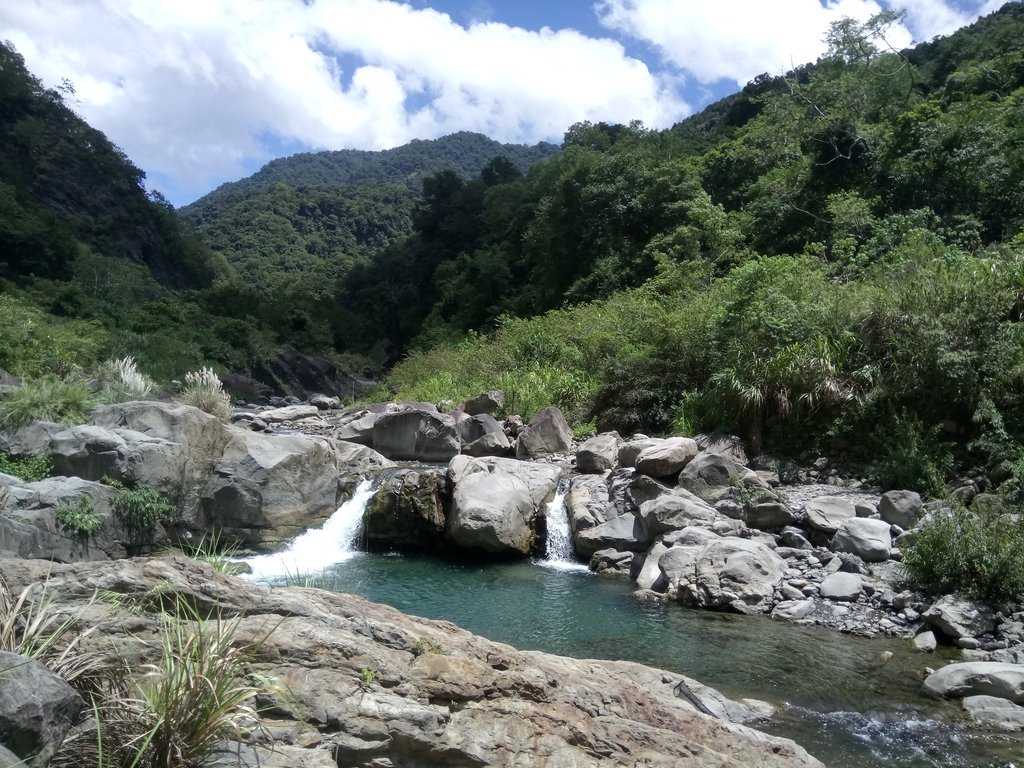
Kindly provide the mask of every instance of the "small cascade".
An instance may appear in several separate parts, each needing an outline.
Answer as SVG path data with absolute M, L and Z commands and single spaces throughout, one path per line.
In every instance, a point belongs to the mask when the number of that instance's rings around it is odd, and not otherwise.
M 557 488 L 555 496 L 546 506 L 546 555 L 541 564 L 549 567 L 587 570 L 586 565 L 579 563 L 576 559 L 568 510 L 565 500 L 569 486 L 568 480 L 561 480 Z
M 351 498 L 342 504 L 338 509 L 320 528 L 310 529 L 291 541 L 287 548 L 280 552 L 243 559 L 252 569 L 252 579 L 270 579 L 289 576 L 298 576 L 321 571 L 329 566 L 349 559 L 355 554 L 366 506 L 374 492 L 373 481 L 365 479 L 360 481 Z

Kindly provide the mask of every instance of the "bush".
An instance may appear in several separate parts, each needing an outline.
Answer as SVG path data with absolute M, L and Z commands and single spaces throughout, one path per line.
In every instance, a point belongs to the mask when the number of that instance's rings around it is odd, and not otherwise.
M 143 487 L 137 489 L 124 491 L 113 500 L 112 509 L 115 519 L 129 534 L 135 543 L 143 543 L 151 541 L 155 525 L 169 521 L 173 508 L 163 495 L 152 489 Z
M 204 367 L 200 371 L 187 373 L 185 377 L 185 384 L 177 398 L 181 402 L 198 408 L 224 421 L 228 421 L 231 415 L 230 398 L 224 390 L 221 381 L 212 368 Z
M 872 480 L 884 490 L 901 489 L 910 489 L 934 496 L 943 494 L 945 476 L 952 469 L 953 461 L 949 449 L 940 441 L 938 428 L 926 429 L 917 418 L 902 416 L 894 419 L 876 435 L 876 459 L 869 465 L 869 474 Z
M 49 421 L 67 424 L 79 424 L 85 421 L 88 412 L 92 405 L 91 395 L 85 383 L 76 378 L 64 378 L 51 375 L 32 380 L 25 380 L 21 387 L 10 392 L 0 403 L 0 429 L 15 430 L 34 421 Z
M 902 572 L 912 581 L 924 587 L 944 592 L 959 592 L 988 601 L 1018 600 L 1024 597 L 1024 523 L 1019 514 L 1008 513 L 1006 505 L 996 504 L 991 509 L 979 510 L 956 509 L 937 512 L 920 525 L 911 543 L 903 548 Z
M 64 528 L 77 535 L 89 535 L 101 525 L 101 521 L 96 514 L 91 497 L 83 496 L 73 500 L 68 499 L 61 501 L 56 509 L 56 520 Z
M 155 383 L 139 371 L 133 357 L 129 356 L 124 358 L 107 361 L 100 366 L 97 372 L 97 377 L 102 386 L 97 399 L 104 403 L 117 403 L 145 399 L 155 387 Z
M 26 456 L 16 457 L 6 453 L 0 452 L 0 473 L 15 476 L 27 482 L 37 482 L 50 476 L 53 470 L 52 460 L 47 455 L 35 454 Z

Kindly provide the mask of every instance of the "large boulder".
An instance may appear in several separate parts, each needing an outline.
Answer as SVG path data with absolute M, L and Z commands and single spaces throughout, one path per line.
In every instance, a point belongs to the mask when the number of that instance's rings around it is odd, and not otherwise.
M 1024 730 L 1024 707 L 1002 698 L 984 695 L 965 696 L 962 703 L 965 710 L 975 722 L 987 727 L 1007 731 L 1019 731 Z
M 837 552 L 844 552 L 856 555 L 866 562 L 883 562 L 889 558 L 891 546 L 890 524 L 882 520 L 866 518 L 849 518 L 841 523 L 833 538 L 832 549 Z
M 609 548 L 619 550 L 641 552 L 647 549 L 647 539 L 643 524 L 633 513 L 627 513 L 595 526 L 583 529 L 576 533 L 574 539 L 576 551 L 583 558 L 587 559 L 598 550 Z
M 431 410 L 411 406 L 402 410 L 380 414 L 373 425 L 373 449 L 390 459 L 418 461 L 434 463 L 447 462 L 460 452 L 461 444 L 454 417 Z
M 569 514 L 571 528 L 575 532 L 601 524 L 621 514 L 612 503 L 608 483 L 604 477 L 593 475 L 576 475 L 571 478 L 565 501 Z
M 661 439 L 642 436 L 635 436 L 620 445 L 618 452 L 618 462 L 620 466 L 628 468 L 634 467 L 637 458 L 643 451 L 660 443 Z
M 786 505 L 777 501 L 766 501 L 760 503 L 752 504 L 744 508 L 743 518 L 747 526 L 761 530 L 774 530 L 784 528 L 795 522 L 797 518 L 794 512 Z
M 804 514 L 808 525 L 812 528 L 825 534 L 834 535 L 844 522 L 857 517 L 855 505 L 851 500 L 841 497 L 820 497 L 806 502 L 804 506 Z
M 471 456 L 500 456 L 508 454 L 511 450 L 511 443 L 505 433 L 501 424 L 487 413 L 465 417 L 456 422 L 462 445 L 462 452 Z
M 766 483 L 753 471 L 736 463 L 730 456 L 714 453 L 704 452 L 699 454 L 685 466 L 678 479 L 679 486 L 712 503 L 737 486 L 742 485 L 767 488 Z
M 635 468 L 640 472 L 651 477 L 667 477 L 678 474 L 698 453 L 697 443 L 692 439 L 687 437 L 672 437 L 664 440 L 642 451 L 635 459 Z
M 840 602 L 852 602 L 857 600 L 863 589 L 863 580 L 859 574 L 844 572 L 836 572 L 830 574 L 824 579 L 819 587 L 819 593 L 823 598 Z
M 319 416 L 320 409 L 315 405 L 311 404 L 307 405 L 298 404 L 265 410 L 259 413 L 259 418 L 264 421 L 271 424 L 279 424 L 285 422 L 315 417 Z
M 986 695 L 1008 700 L 1017 704 L 1024 704 L 1024 665 L 993 662 L 966 662 L 949 664 L 930 674 L 925 681 L 925 688 L 934 695 L 947 698 L 958 698 L 977 695 Z
M 680 584 L 678 596 L 683 602 L 703 608 L 724 609 L 745 613 L 765 612 L 770 608 L 775 588 L 780 584 L 786 567 L 785 561 L 765 545 L 751 540 L 730 537 L 710 540 L 702 549 L 695 563 L 693 579 L 687 584 Z
M 442 470 L 426 469 L 393 469 L 386 472 L 366 507 L 363 518 L 365 540 L 371 549 L 410 551 L 432 550 L 442 544 L 446 525 L 444 506 L 447 489 L 447 473 Z
M 570 451 L 572 444 L 572 433 L 561 410 L 556 407 L 549 407 L 539 411 L 517 437 L 516 454 L 517 458 L 531 458 Z
M 581 444 L 576 453 L 576 470 L 582 473 L 601 473 L 611 470 L 616 466 L 620 439 L 619 435 L 614 432 L 600 434 L 590 438 Z
M 0 650 L 0 745 L 22 761 L 12 765 L 23 765 L 29 768 L 45 768 L 60 746 L 71 726 L 75 724 L 84 706 L 82 698 L 61 678 L 43 666 L 22 656 Z
M 662 495 L 640 505 L 640 513 L 649 541 L 658 535 L 692 526 L 711 528 L 721 517 L 715 509 L 692 494 L 681 492 Z
M 332 436 L 336 439 L 351 442 L 370 447 L 373 445 L 373 430 L 380 413 L 365 409 L 343 415 L 332 422 L 337 425 Z
M 465 401 L 462 405 L 463 410 L 467 415 L 472 416 L 483 414 L 492 414 L 504 405 L 505 397 L 505 393 L 500 390 L 493 390 L 481 393 Z
M 922 615 L 926 623 L 938 629 L 950 638 L 973 637 L 992 632 L 995 627 L 996 617 L 991 607 L 982 602 L 969 600 L 953 595 L 947 595 L 940 598 Z
M 450 462 L 448 472 L 452 488 L 452 500 L 447 522 L 447 535 L 457 546 L 497 553 L 523 555 L 529 554 L 534 547 L 535 521 L 545 502 L 555 491 L 560 475 L 560 469 L 551 465 L 529 463 L 511 459 L 457 456 Z
M 920 496 L 916 492 L 905 490 L 895 490 L 884 493 L 880 500 L 878 509 L 881 519 L 886 522 L 907 530 L 914 528 L 917 524 L 923 510 L 923 503 Z

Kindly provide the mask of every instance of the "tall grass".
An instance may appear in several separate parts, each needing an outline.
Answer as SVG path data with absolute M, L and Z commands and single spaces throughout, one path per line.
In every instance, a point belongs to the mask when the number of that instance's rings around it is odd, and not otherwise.
M 101 383 L 102 387 L 96 398 L 101 402 L 106 403 L 115 403 L 145 399 L 155 389 L 155 383 L 139 370 L 133 357 L 129 356 L 124 358 L 109 360 L 101 364 L 97 371 L 97 378 Z
M 23 381 L 22 386 L 8 393 L 0 403 L 0 429 L 15 430 L 34 421 L 48 421 L 69 424 L 83 423 L 92 404 L 92 397 L 86 384 L 78 378 L 50 375 Z
M 221 381 L 212 368 L 205 367 L 197 372 L 190 372 L 185 375 L 185 383 L 177 398 L 181 402 L 198 408 L 226 422 L 230 419 L 231 412 L 229 395 L 224 391 Z

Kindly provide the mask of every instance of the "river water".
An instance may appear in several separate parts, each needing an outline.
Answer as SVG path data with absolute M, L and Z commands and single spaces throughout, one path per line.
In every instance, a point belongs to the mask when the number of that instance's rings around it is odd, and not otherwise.
M 840 768 L 902 767 L 907 768 L 1019 768 L 1024 765 L 1024 738 L 980 733 L 960 725 L 960 707 L 924 696 L 922 684 L 926 665 L 939 666 L 949 658 L 915 653 L 906 641 L 861 638 L 814 627 L 801 627 L 768 619 L 687 609 L 678 605 L 637 602 L 629 582 L 595 576 L 563 555 L 536 562 L 471 563 L 420 556 L 359 553 L 351 520 L 361 518 L 360 497 L 336 514 L 350 523 L 333 519 L 282 554 L 249 560 L 260 579 L 280 583 L 281 576 L 335 591 L 351 593 L 426 618 L 449 620 L 476 634 L 520 648 L 577 657 L 631 660 L 686 674 L 735 698 L 755 697 L 778 706 L 778 717 L 756 727 L 794 739 L 826 764 Z M 548 510 L 549 536 L 558 535 L 560 510 L 555 503 Z

